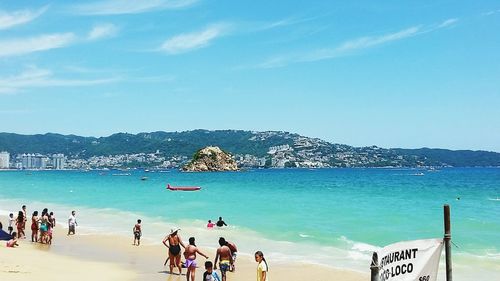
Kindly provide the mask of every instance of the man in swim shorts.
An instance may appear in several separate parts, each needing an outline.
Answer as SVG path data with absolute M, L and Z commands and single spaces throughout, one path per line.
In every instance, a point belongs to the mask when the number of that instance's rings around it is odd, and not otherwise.
M 186 260 L 186 264 L 187 272 L 186 276 L 188 281 L 190 280 L 195 281 L 195 277 L 196 267 L 197 265 L 195 259 L 196 259 L 196 255 L 197 253 L 203 256 L 208 260 L 208 256 L 199 251 L 195 244 L 195 238 L 190 236 L 189 240 L 189 244 L 185 249 L 184 256 Z
M 73 210 L 71 213 L 71 214 L 68 219 L 68 234 L 66 235 L 75 234 L 76 232 L 75 226 L 76 227 L 78 225 L 76 219 L 76 212 Z
M 169 250 L 168 251 L 170 263 L 169 267 L 170 269 L 170 275 L 171 273 L 172 275 L 174 266 L 177 266 L 179 270 L 179 276 L 182 272 L 181 261 L 181 250 L 180 246 L 184 247 L 185 248 L 184 242 L 183 244 L 182 240 L 178 234 L 179 228 L 173 228 L 175 229 L 171 229 L 171 231 L 169 235 L 164 238 L 163 243 Z M 167 242 L 168 240 L 168 244 L 167 246 Z
M 221 273 L 222 277 L 222 281 L 226 281 L 226 273 L 229 269 L 230 271 L 231 264 L 233 264 L 233 260 L 230 248 L 227 245 L 226 241 L 222 236 L 219 240 L 219 245 L 221 246 L 217 249 L 216 256 L 214 263 L 214 269 L 217 269 L 217 262 L 220 257 L 219 269 L 220 268 Z
M 134 238 L 134 242 L 133 244 L 135 247 L 135 245 L 139 246 L 140 244 L 140 239 L 142 234 L 141 225 L 141 219 L 137 219 L 137 225 L 136 223 L 133 229 Z M 137 240 L 137 245 L 136 243 Z

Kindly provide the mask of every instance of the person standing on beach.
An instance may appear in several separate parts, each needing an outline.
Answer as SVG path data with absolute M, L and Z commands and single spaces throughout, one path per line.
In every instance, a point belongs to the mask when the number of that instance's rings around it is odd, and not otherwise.
M 14 218 L 13 213 L 10 213 L 9 216 L 9 220 L 8 231 L 11 236 L 12 234 L 13 229 L 14 231 L 13 226 L 15 225 L 16 221 Z
M 23 231 L 24 237 L 25 235 L 25 230 L 27 219 L 27 214 L 26 205 L 22 205 L 22 210 L 24 218 L 24 222 Z
M 49 217 L 48 215 L 49 221 L 48 239 L 48 244 L 52 244 L 53 233 L 53 229 L 56 225 L 56 219 L 53 212 L 50 212 Z
M 39 229 L 38 224 L 39 220 L 38 215 L 38 211 L 34 211 L 31 219 L 32 220 L 31 227 L 32 235 L 31 233 L 31 238 L 32 242 L 38 242 L 38 233 Z
M 196 255 L 197 253 L 203 256 L 208 260 L 208 256 L 199 251 L 195 244 L 195 238 L 190 236 L 189 240 L 189 244 L 185 249 L 184 256 L 186 260 L 186 265 L 187 271 L 186 276 L 188 281 L 190 280 L 195 281 L 195 277 L 196 267 L 197 265 L 195 259 L 196 259 Z
M 18 238 L 25 238 L 25 233 L 24 231 L 26 219 L 25 220 L 24 214 L 22 211 L 18 211 L 18 216 L 16 220 L 16 226 L 17 230 Z
M 219 267 L 221 272 L 222 277 L 222 281 L 226 281 L 226 272 L 230 269 L 233 262 L 231 251 L 227 244 L 226 240 L 222 237 L 219 239 L 219 243 L 220 247 L 217 250 L 215 259 L 214 264 L 215 264 L 214 268 L 217 269 L 217 261 L 220 259 Z
M 230 271 L 232 272 L 235 271 L 235 264 L 237 256 L 237 249 L 236 245 L 232 242 L 230 241 L 226 241 L 226 246 L 231 250 L 232 260 Z M 220 237 L 223 239 L 225 238 Z
M 68 219 L 68 234 L 66 235 L 75 234 L 76 234 L 76 226 L 78 225 L 76 219 L 76 212 L 73 210 L 71 213 L 71 214 Z
M 255 260 L 258 264 L 257 271 L 257 281 L 268 281 L 268 266 L 263 254 L 261 251 L 257 251 L 255 254 Z
M 173 230 L 172 228 L 170 234 L 163 239 L 163 243 L 168 249 L 169 258 L 170 262 L 169 266 L 171 275 L 173 272 L 174 265 L 178 267 L 179 271 L 179 276 L 182 272 L 181 259 L 181 250 L 180 246 L 184 247 L 185 248 L 184 242 L 183 244 L 182 240 L 178 234 L 179 228 L 174 228 Z M 168 240 L 168 244 L 167 246 L 167 242 Z
M 49 220 L 48 214 L 48 210 L 44 209 L 42 215 L 40 222 L 40 240 L 42 244 L 48 243 Z
M 222 217 L 219 217 L 219 219 L 216 223 L 217 226 L 220 227 L 227 226 L 227 224 L 223 221 Z
M 141 245 L 140 244 L 140 239 L 142 234 L 141 227 L 141 219 L 138 219 L 136 224 L 135 225 L 133 229 L 134 238 L 134 242 L 133 245 L 135 246 L 137 240 L 137 246 Z

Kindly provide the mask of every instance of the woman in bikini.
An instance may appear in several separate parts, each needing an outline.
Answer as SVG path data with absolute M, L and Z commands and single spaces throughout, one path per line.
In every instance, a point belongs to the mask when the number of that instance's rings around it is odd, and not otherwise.
M 34 211 L 31 219 L 32 220 L 31 227 L 32 235 L 31 233 L 31 238 L 32 242 L 38 242 L 38 233 L 39 229 L 38 222 L 39 222 L 38 211 Z
M 48 243 L 48 239 L 49 221 L 48 215 L 45 211 L 42 215 L 42 216 L 40 224 L 40 239 L 42 244 Z
M 26 219 L 25 221 L 24 213 L 21 211 L 19 211 L 18 216 L 16 220 L 16 225 L 18 232 L 17 231 L 18 238 L 25 238 L 25 234 L 24 230 L 25 226 Z

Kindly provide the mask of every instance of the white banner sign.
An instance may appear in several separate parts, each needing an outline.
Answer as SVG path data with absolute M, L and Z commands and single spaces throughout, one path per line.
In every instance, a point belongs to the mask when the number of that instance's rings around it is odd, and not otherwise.
M 379 274 L 379 281 L 436 281 L 436 279 L 441 253 L 443 246 L 443 239 L 429 239 L 425 240 L 419 240 L 399 242 L 394 244 L 389 245 L 383 248 L 378 252 L 378 256 L 380 269 Z

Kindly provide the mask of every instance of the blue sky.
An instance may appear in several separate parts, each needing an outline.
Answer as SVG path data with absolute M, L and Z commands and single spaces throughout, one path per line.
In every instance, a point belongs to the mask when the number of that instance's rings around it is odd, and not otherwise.
M 350 145 L 415 148 L 430 147 L 500 151 L 500 3 L 496 1 L 375 1 L 254 1 L 163 0 L 107 1 L 1 1 L 0 11 L 0 131 L 27 134 L 51 132 L 89 136 L 106 136 L 117 132 L 182 131 L 200 128 L 207 129 L 282 130 Z

